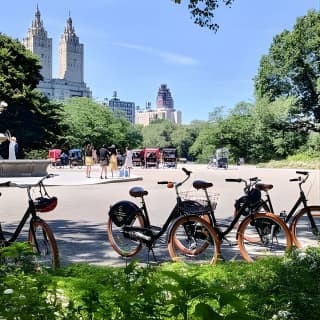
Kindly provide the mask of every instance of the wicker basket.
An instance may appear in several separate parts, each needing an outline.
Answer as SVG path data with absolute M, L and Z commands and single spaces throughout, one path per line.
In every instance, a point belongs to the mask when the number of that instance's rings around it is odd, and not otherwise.
M 191 200 L 195 201 L 201 205 L 203 207 L 198 209 L 199 210 L 203 212 L 209 210 L 209 208 L 208 199 L 207 199 L 204 191 L 202 190 L 196 191 L 198 190 L 190 190 L 188 191 L 183 191 L 179 192 L 180 196 L 183 201 L 186 200 Z M 219 195 L 220 194 L 211 192 L 213 193 L 208 192 L 209 200 L 211 204 L 213 210 L 217 209 L 216 208 Z M 197 209 L 193 208 L 190 210 L 193 211 Z M 191 212 L 191 213 L 195 213 L 195 212 Z M 197 213 L 201 213 L 199 212 L 197 212 Z

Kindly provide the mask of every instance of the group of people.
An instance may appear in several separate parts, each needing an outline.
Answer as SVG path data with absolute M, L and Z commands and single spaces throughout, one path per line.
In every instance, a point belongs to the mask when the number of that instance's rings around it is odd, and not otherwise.
M 101 167 L 100 178 L 103 179 L 107 179 L 107 169 L 109 165 L 111 172 L 111 176 L 113 177 L 117 175 L 118 169 L 118 162 L 117 158 L 118 152 L 114 144 L 109 147 L 104 145 L 98 150 L 98 155 L 99 163 Z M 87 178 L 91 178 L 91 167 L 95 164 L 94 157 L 94 148 L 92 144 L 87 144 L 85 151 L 85 156 L 86 174 Z M 127 175 L 130 176 L 132 167 L 133 166 L 132 161 L 132 152 L 126 147 L 125 159 L 124 166 L 128 173 Z

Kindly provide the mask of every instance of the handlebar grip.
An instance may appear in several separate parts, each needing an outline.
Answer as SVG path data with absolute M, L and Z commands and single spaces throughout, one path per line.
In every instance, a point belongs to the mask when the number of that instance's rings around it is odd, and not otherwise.
M 308 175 L 310 173 L 306 171 L 296 171 L 297 174 L 306 175 Z
M 186 175 L 190 176 L 192 172 L 183 167 L 182 169 L 186 174 Z
M 293 178 L 289 180 L 290 182 L 299 181 L 301 180 L 298 178 Z
M 168 181 L 158 181 L 157 184 L 167 184 L 170 182 Z
M 238 178 L 239 179 L 227 178 L 224 180 L 227 182 L 242 182 L 242 179 Z
M 257 177 L 253 177 L 248 180 L 250 181 L 257 181 L 260 179 Z
M 11 182 L 9 181 L 1 183 L 0 182 L 0 187 L 10 187 L 11 186 Z

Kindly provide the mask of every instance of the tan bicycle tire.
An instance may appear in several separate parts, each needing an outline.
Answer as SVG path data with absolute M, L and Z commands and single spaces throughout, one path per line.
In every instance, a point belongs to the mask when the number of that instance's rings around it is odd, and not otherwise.
M 252 216 L 246 217 L 241 223 L 237 231 L 238 247 L 239 245 L 240 252 L 245 261 L 250 262 L 256 261 L 253 256 L 257 259 L 266 256 L 274 255 L 281 256 L 291 248 L 292 244 L 292 238 L 291 233 L 286 224 L 282 219 L 272 213 L 268 212 L 266 213 L 257 213 Z M 280 228 L 282 238 L 281 240 L 281 244 L 282 245 L 278 244 L 278 254 L 268 254 L 266 249 L 262 249 L 261 251 L 266 253 L 264 256 L 263 253 L 258 253 L 257 248 L 255 253 L 253 249 L 252 251 L 254 253 L 248 252 L 248 248 L 256 246 L 256 249 L 260 243 L 262 248 L 263 248 L 263 241 L 260 240 L 260 236 L 255 234 L 255 226 L 251 225 L 252 221 L 256 222 L 272 224 L 272 226 L 279 226 Z M 270 243 L 266 243 L 266 245 L 270 245 Z M 280 239 L 275 239 L 278 241 Z
M 42 232 L 42 236 L 46 239 L 42 240 L 45 242 L 48 242 L 50 249 L 49 247 L 51 254 L 51 261 L 50 266 L 54 270 L 58 268 L 59 268 L 60 264 L 59 259 L 59 255 L 57 243 L 55 239 L 54 235 L 52 231 L 46 222 L 42 221 L 32 221 L 31 224 L 29 231 L 28 240 L 32 247 L 34 248 L 34 234 L 31 228 L 33 228 L 37 239 L 37 234 L 38 228 L 41 228 Z M 36 257 L 36 264 L 41 259 Z M 41 269 L 41 265 L 40 264 L 37 268 L 40 267 Z M 40 241 L 40 238 L 38 238 L 37 241 Z M 42 256 L 42 254 L 39 255 Z
M 139 241 L 137 241 L 133 248 L 128 251 L 123 250 L 114 238 L 113 231 L 115 228 L 119 228 L 119 232 L 121 232 L 121 227 L 116 227 L 116 226 L 112 221 L 110 217 L 109 216 L 107 223 L 107 232 L 109 241 L 112 247 L 120 256 L 125 257 L 131 257 L 135 255 L 140 251 L 142 247 L 142 243 Z M 138 220 L 139 225 L 137 226 L 142 227 L 144 227 L 144 221 L 141 215 L 142 214 L 139 214 L 135 217 L 138 219 L 131 222 L 133 223 Z M 135 244 L 131 240 L 132 245 Z

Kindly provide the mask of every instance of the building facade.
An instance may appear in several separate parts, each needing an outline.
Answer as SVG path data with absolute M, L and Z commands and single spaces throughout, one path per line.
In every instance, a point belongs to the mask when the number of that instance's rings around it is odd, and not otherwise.
M 117 97 L 117 92 L 115 91 L 113 95 L 113 98 L 109 100 L 109 107 L 114 113 L 120 112 L 126 117 L 128 121 L 134 124 L 135 122 L 135 104 L 134 102 L 130 102 L 122 101 Z
M 42 68 L 41 73 L 44 79 L 38 84 L 38 89 L 50 99 L 61 100 L 72 97 L 92 97 L 92 93 L 86 85 L 84 81 L 84 46 L 80 43 L 73 26 L 71 17 L 69 16 L 63 33 L 61 36 L 59 46 L 59 74 L 58 78 L 52 78 L 52 39 L 48 37 L 47 32 L 44 27 L 39 8 L 37 7 L 35 15 L 30 28 L 28 29 L 27 36 L 22 41 L 23 45 L 33 53 L 39 56 Z
M 141 124 L 145 126 L 149 125 L 152 121 L 160 119 L 161 120 L 169 120 L 177 124 L 181 124 L 181 120 L 182 116 L 181 112 L 174 109 L 174 101 L 171 94 L 170 90 L 166 84 L 161 84 L 157 94 L 156 101 L 157 109 L 153 110 L 149 107 L 144 110 L 137 110 L 136 115 L 136 124 Z

